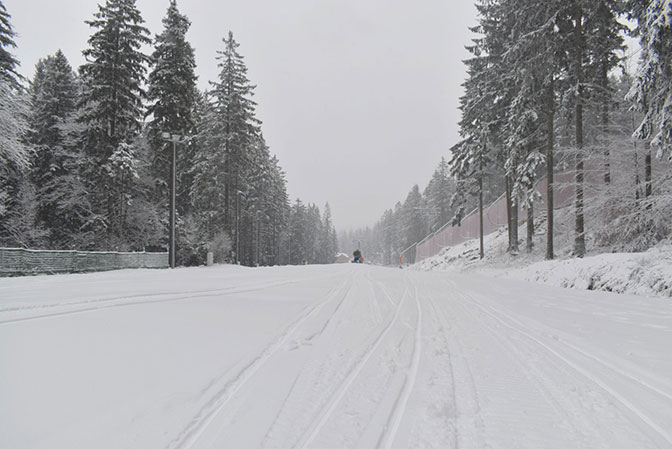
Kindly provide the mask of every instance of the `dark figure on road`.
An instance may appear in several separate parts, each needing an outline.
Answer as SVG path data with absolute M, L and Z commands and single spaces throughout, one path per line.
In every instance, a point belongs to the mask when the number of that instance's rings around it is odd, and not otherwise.
M 353 258 L 353 263 L 363 263 L 363 259 L 364 260 L 360 250 L 358 249 L 354 251 L 353 254 L 354 260 Z

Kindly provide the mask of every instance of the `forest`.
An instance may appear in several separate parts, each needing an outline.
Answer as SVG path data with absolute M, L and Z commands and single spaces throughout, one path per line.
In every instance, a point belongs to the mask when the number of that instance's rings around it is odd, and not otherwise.
M 255 114 L 254 88 L 233 33 L 224 36 L 217 56 L 219 75 L 206 91 L 198 90 L 194 49 L 185 37 L 191 23 L 172 0 L 163 19 L 163 30 L 152 40 L 134 0 L 107 0 L 87 23 L 92 33 L 83 52 L 86 62 L 75 72 L 62 52 L 44 56 L 36 65 L 33 80 L 22 76 L 12 49 L 16 48 L 10 13 L 0 0 L 0 246 L 25 248 L 130 251 L 167 251 L 170 238 L 171 209 L 175 211 L 177 265 L 201 265 L 210 251 L 217 262 L 263 265 L 332 262 L 337 249 L 336 235 L 328 203 L 322 211 L 314 204 L 305 204 L 299 199 L 290 204 L 284 172 L 263 138 L 262 124 Z M 171 202 L 173 181 L 175 200 Z M 151 54 L 142 53 L 149 46 Z
M 670 238 L 672 228 L 672 3 L 666 0 L 479 0 L 476 4 L 480 19 L 471 29 L 473 36 L 466 65 L 467 75 L 460 103 L 460 141 L 448 151 L 423 191 L 415 184 L 404 201 L 385 211 L 375 226 L 340 234 L 340 243 L 345 251 L 353 240 L 361 241 L 368 258 L 382 264 L 398 264 L 402 252 L 446 224 L 457 226 L 467 213 L 482 213 L 484 206 L 504 194 L 507 201 L 509 255 L 538 245 L 544 248 L 545 259 L 552 259 L 561 251 L 569 257 L 583 257 L 587 252 L 642 251 Z M 572 190 L 572 206 L 556 211 L 553 202 L 554 174 L 571 172 L 573 181 L 562 186 Z M 545 176 L 549 182 L 549 201 L 542 203 L 534 184 Z M 571 235 L 571 243 L 558 248 L 556 241 L 560 230 Z M 484 258 L 482 238 L 480 258 Z M 634 43 L 628 49 L 626 39 Z

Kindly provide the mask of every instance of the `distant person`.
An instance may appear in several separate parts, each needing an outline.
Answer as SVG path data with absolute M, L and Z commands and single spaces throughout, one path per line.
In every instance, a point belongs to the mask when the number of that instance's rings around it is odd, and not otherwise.
M 354 251 L 353 254 L 354 260 L 353 258 L 353 263 L 363 263 L 363 257 L 360 250 L 358 249 Z

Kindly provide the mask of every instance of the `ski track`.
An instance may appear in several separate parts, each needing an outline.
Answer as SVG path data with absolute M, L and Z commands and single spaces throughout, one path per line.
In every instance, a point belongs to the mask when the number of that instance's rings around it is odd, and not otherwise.
M 594 355 L 587 351 L 561 338 L 553 333 L 546 332 L 544 335 L 547 339 L 551 339 L 555 342 L 592 360 L 593 361 L 602 365 L 609 370 L 621 375 L 649 390 L 672 401 L 672 394 L 666 392 L 644 380 L 619 368 L 599 357 Z M 522 328 L 530 328 L 530 325 L 523 324 L 520 320 L 515 318 L 509 314 L 499 309 L 494 308 L 491 306 L 487 306 L 487 309 L 499 316 L 518 326 L 518 332 Z M 486 307 L 481 304 L 480 307 Z M 539 343 L 538 339 L 534 339 Z
M 510 367 L 512 362 L 517 369 L 515 373 L 511 371 L 505 372 L 488 385 L 480 387 L 481 391 L 489 392 L 493 387 L 500 391 L 508 390 L 512 396 L 518 397 L 519 406 L 535 411 L 535 419 L 543 418 L 547 424 L 558 421 L 548 413 L 553 411 L 562 420 L 557 424 L 565 428 L 563 434 L 571 438 L 570 447 L 586 447 L 586 445 L 576 440 L 577 436 L 582 436 L 583 431 L 576 424 L 576 410 L 572 414 L 573 407 L 560 402 L 564 399 L 564 393 L 549 375 L 549 373 L 536 370 L 533 361 L 539 355 L 535 352 L 524 352 L 520 346 L 520 342 L 514 341 L 508 336 L 502 333 L 501 329 L 488 323 L 465 304 L 459 304 L 465 313 L 478 323 L 481 332 L 486 331 L 501 349 L 497 354 L 507 354 Z M 508 426 L 509 417 L 499 415 L 494 423 L 489 423 L 490 427 L 503 425 Z M 547 406 L 542 406 L 528 395 L 535 392 L 540 395 Z M 469 296 L 460 295 L 462 299 L 471 300 Z M 539 445 L 543 445 L 543 441 L 538 441 Z M 605 445 L 600 447 L 608 449 Z
M 360 373 L 363 368 L 372 357 L 399 318 L 400 312 L 405 302 L 408 291 L 406 290 L 402 296 L 402 298 L 396 306 L 395 314 L 363 356 L 358 360 L 345 379 L 331 397 L 323 410 L 315 419 L 306 432 L 300 437 L 298 441 L 293 447 L 297 449 L 305 449 L 310 446 L 320 432 Z
M 335 298 L 340 298 L 338 308 L 348 294 L 351 286 L 350 279 L 346 279 L 339 287 L 327 293 L 327 298 L 310 307 L 303 313 L 262 352 L 241 369 L 233 379 L 226 381 L 225 385 L 216 392 L 199 411 L 187 426 L 166 448 L 170 449 L 189 449 L 196 443 L 201 435 L 213 422 L 217 416 L 226 406 L 229 402 L 272 356 L 282 348 L 290 337 L 310 318 Z M 225 381 L 227 377 L 226 372 L 219 381 Z
M 244 293 L 256 292 L 297 283 L 301 281 L 282 281 L 255 287 L 245 287 L 241 288 L 231 287 L 220 289 L 198 291 L 192 294 L 176 293 L 163 293 L 136 295 L 81 301 L 77 302 L 30 306 L 23 308 L 11 308 L 0 310 L 0 314 L 28 310 L 38 310 L 58 308 L 69 308 L 75 306 L 87 306 L 91 304 L 103 304 L 90 307 L 75 308 L 75 310 L 55 311 L 48 313 L 0 320 L 0 325 L 41 319 L 52 318 L 84 313 L 99 311 L 112 308 L 126 307 L 149 304 L 157 304 L 171 302 L 176 302 L 211 297 L 221 297 Z M 156 298 L 152 299 L 140 300 L 142 298 Z
M 647 425 L 668 443 L 672 445 L 672 438 L 668 432 L 662 428 L 650 417 L 629 400 L 608 385 L 607 382 L 589 370 L 570 360 L 530 333 L 521 329 L 515 325 L 511 324 L 512 320 L 507 321 L 502 312 L 498 313 L 492 308 L 484 305 L 471 296 L 466 296 L 471 302 L 483 312 L 507 328 L 510 329 L 523 336 L 557 358 L 607 393 L 616 400 L 623 406 Z M 635 379 L 633 379 L 643 386 L 648 387 Z
M 457 423 L 459 412 L 457 401 L 457 394 L 455 373 L 455 369 L 453 359 L 454 344 L 450 343 L 446 328 L 449 324 L 442 311 L 437 308 L 434 300 L 431 295 L 427 295 L 427 303 L 433 313 L 429 314 L 433 317 L 437 327 L 438 334 L 442 343 L 439 346 L 443 348 L 447 362 L 447 369 L 450 376 L 449 380 L 450 386 L 450 397 L 447 405 L 450 406 L 451 414 L 446 418 L 450 418 L 445 423 L 446 428 L 451 429 L 452 439 L 452 448 L 459 449 L 459 428 Z M 444 318 L 442 321 L 440 318 Z
M 483 420 L 479 390 L 468 358 L 465 352 L 465 344 L 456 327 L 461 325 L 461 319 L 454 310 L 458 308 L 459 296 L 455 291 L 457 286 L 452 282 L 444 282 L 451 294 L 443 303 L 444 307 L 436 307 L 436 301 L 430 300 L 433 309 L 438 313 L 450 362 L 453 393 L 455 423 L 454 448 L 463 448 L 461 447 L 484 449 L 488 447 L 485 438 L 485 424 Z M 448 307 L 452 307 L 452 312 L 449 316 Z M 455 322 L 455 326 L 450 325 Z
M 414 345 L 410 364 L 408 368 L 405 381 L 401 391 L 395 402 L 394 406 L 387 423 L 384 428 L 385 432 L 382 434 L 377 447 L 382 447 L 386 449 L 390 449 L 395 440 L 410 397 L 416 382 L 422 350 L 422 313 L 418 296 L 417 285 L 414 285 L 414 300 L 417 310 L 417 317 L 414 335 Z

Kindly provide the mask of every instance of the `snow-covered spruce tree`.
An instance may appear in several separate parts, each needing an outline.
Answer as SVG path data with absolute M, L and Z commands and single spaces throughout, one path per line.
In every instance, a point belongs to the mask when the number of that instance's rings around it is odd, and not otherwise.
M 459 224 L 466 210 L 468 196 L 477 197 L 481 227 L 480 237 L 482 242 L 484 187 L 485 178 L 490 164 L 494 162 L 493 151 L 491 143 L 496 140 L 504 117 L 504 108 L 508 101 L 508 89 L 502 76 L 501 56 L 503 51 L 502 41 L 499 32 L 500 17 L 499 1 L 482 0 L 476 5 L 480 16 L 479 25 L 469 29 L 477 35 L 473 39 L 473 45 L 466 47 L 473 57 L 465 61 L 468 76 L 463 85 L 465 94 L 460 98 L 460 108 L 462 115 L 460 122 L 460 134 L 463 140 L 452 148 L 451 173 L 455 176 L 457 183 L 453 204 L 456 213 L 454 223 Z M 517 236 L 513 236 L 510 226 L 510 251 L 517 251 Z M 481 244 L 481 258 L 485 254 Z M 514 202 L 509 209 L 517 208 Z
M 34 194 L 27 175 L 30 165 L 31 153 L 23 138 L 27 129 L 26 117 L 28 112 L 28 99 L 20 82 L 21 78 L 17 71 L 19 61 L 11 54 L 10 49 L 17 47 L 13 39 L 15 35 L 10 22 L 11 17 L 0 1 L 0 244 L 14 246 L 31 246 L 37 236 L 26 233 L 32 227 L 35 216 Z
M 403 237 L 402 236 L 403 247 L 406 248 L 415 243 L 418 243 L 426 237 L 428 231 L 426 215 L 426 207 L 418 186 L 416 183 L 408 194 L 402 209 L 401 225 Z
M 248 161 L 243 178 L 245 182 L 245 199 L 240 211 L 242 225 L 240 229 L 241 234 L 240 238 L 241 260 L 245 265 L 260 265 L 267 264 L 274 247 L 278 231 L 277 220 L 278 205 L 274 204 L 276 200 L 277 188 L 275 184 L 278 180 L 276 169 L 277 159 L 271 156 L 269 149 L 262 135 L 259 135 L 255 143 L 248 151 Z M 286 206 L 286 196 L 281 199 L 280 209 Z M 279 189 L 284 190 L 284 179 Z
M 628 99 L 634 103 L 638 109 L 645 114 L 635 133 L 636 137 L 651 143 L 653 147 L 658 149 L 658 156 L 662 157 L 667 152 L 672 159 L 672 58 L 672 3 L 668 0 L 653 0 L 646 2 L 632 0 L 628 2 L 630 17 L 638 22 L 634 33 L 639 36 L 641 51 L 639 67 L 633 86 L 628 95 Z
M 564 48 L 565 39 L 558 31 L 558 12 L 564 4 L 563 0 L 503 0 L 502 8 L 509 13 L 509 30 L 504 58 L 516 89 L 515 96 L 508 110 L 507 142 L 520 163 L 508 165 L 514 169 L 515 177 L 514 190 L 521 193 L 528 206 L 532 206 L 534 195 L 532 188 L 543 156 L 546 168 L 547 186 L 546 220 L 547 224 L 546 245 L 546 259 L 554 258 L 554 174 L 555 120 L 557 105 L 557 92 L 558 81 L 567 78 L 563 63 L 566 59 Z M 531 242 L 533 209 L 528 207 L 528 249 Z
M 610 138 L 613 133 L 611 115 L 611 111 L 615 106 L 614 96 L 615 88 L 609 77 L 610 73 L 621 63 L 620 51 L 624 49 L 624 41 L 623 36 L 627 30 L 626 26 L 620 23 L 618 19 L 623 12 L 623 0 L 598 0 L 590 11 L 589 28 L 587 39 L 588 65 L 587 74 L 591 87 L 593 99 L 592 103 L 593 115 L 597 116 L 595 145 L 602 151 L 603 179 L 606 185 L 611 182 L 611 175 L 610 160 L 611 156 L 610 145 Z
M 194 112 L 197 94 L 194 50 L 185 37 L 190 25 L 188 18 L 180 13 L 175 0 L 171 0 L 166 15 L 163 19 L 164 30 L 154 40 L 154 51 L 151 56 L 151 70 L 148 77 L 148 87 L 147 94 L 149 102 L 146 114 L 150 118 L 149 127 L 149 139 L 152 156 L 152 175 L 157 187 L 156 194 L 152 197 L 162 210 L 168 211 L 171 157 L 170 145 L 161 138 L 162 131 L 185 136 L 194 133 Z M 181 163 L 177 171 L 184 172 L 189 167 Z M 185 155 L 180 154 L 178 158 L 179 162 L 185 162 Z M 185 150 L 184 144 L 177 150 L 182 154 Z
M 268 264 L 273 265 L 281 263 L 281 236 L 287 225 L 287 221 L 289 206 L 285 175 L 279 164 L 277 157 L 273 156 L 270 162 L 270 177 L 269 204 L 266 213 L 269 218 L 269 230 L 272 230 L 268 244 Z
M 82 140 L 82 147 L 88 160 L 83 175 L 93 199 L 94 208 L 104 217 L 103 230 L 107 232 L 99 237 L 104 241 L 100 246 L 117 247 L 125 237 L 123 204 L 115 198 L 118 178 L 111 178 L 105 168 L 115 164 L 111 157 L 117 152 L 131 144 L 141 129 L 143 117 L 143 101 L 146 97 L 143 87 L 149 59 L 141 50 L 142 45 L 151 43 L 141 15 L 135 4 L 135 0 L 107 0 L 94 15 L 94 19 L 86 22 L 96 30 L 89 40 L 89 47 L 82 52 L 88 61 L 80 67 L 83 89 L 80 105 L 79 121 L 86 126 Z M 114 179 L 115 189 L 110 183 Z M 133 152 L 125 152 L 129 157 Z M 126 176 L 125 181 L 132 180 Z
M 424 192 L 424 196 L 429 210 L 429 227 L 431 231 L 435 231 L 451 221 L 453 213 L 451 206 L 451 202 L 455 189 L 455 182 L 450 173 L 450 166 L 443 156 Z
M 75 192 L 81 192 L 83 186 L 73 186 L 73 183 L 79 183 L 77 176 L 77 160 L 81 154 L 77 148 L 66 143 L 76 107 L 78 89 L 75 75 L 64 54 L 59 50 L 56 54 L 40 60 L 37 64 L 34 78 L 30 90 L 31 101 L 29 119 L 29 131 L 26 137 L 34 152 L 31 173 L 31 178 L 36 187 L 36 193 L 38 226 L 49 230 L 47 246 L 51 248 L 68 248 L 72 236 L 78 233 L 83 223 L 79 214 L 84 215 L 88 205 L 75 206 L 71 201 Z M 65 211 L 63 205 L 67 197 L 68 207 Z
M 251 99 L 254 87 L 247 78 L 247 70 L 242 57 L 238 52 L 239 44 L 233 39 L 233 35 L 230 31 L 228 37 L 223 40 L 225 48 L 218 53 L 220 72 L 218 82 L 211 82 L 212 90 L 209 94 L 211 105 L 208 111 L 204 114 L 201 139 L 203 145 L 195 157 L 194 174 L 191 196 L 194 207 L 200 212 L 205 233 L 210 236 L 216 230 L 222 230 L 229 233 L 235 242 L 236 223 L 240 220 L 239 212 L 241 196 L 246 195 L 246 183 L 244 175 L 249 163 L 248 153 L 254 146 L 260 131 L 260 122 L 255 116 L 256 103 Z
M 574 0 L 563 3 L 558 9 L 556 23 L 563 43 L 566 77 L 563 81 L 565 89 L 564 95 L 573 112 L 573 125 L 574 139 L 572 152 L 574 157 L 575 181 L 575 230 L 574 255 L 582 258 L 586 251 L 584 207 L 585 209 L 584 186 L 587 153 L 591 148 L 586 145 L 587 126 L 586 118 L 590 111 L 589 97 L 604 98 L 605 91 L 599 84 L 604 83 L 603 72 L 605 68 L 609 69 L 619 63 L 616 55 L 621 46 L 620 39 L 612 34 L 621 28 L 616 19 L 621 4 L 616 0 L 593 1 L 589 0 Z M 599 111 L 599 105 L 594 109 Z
M 309 226 L 308 219 L 308 213 L 307 208 L 300 199 L 296 199 L 289 212 L 288 229 L 286 242 L 288 254 L 288 264 L 294 265 L 298 265 L 307 260 L 309 248 L 309 242 L 307 239 Z
M 17 69 L 20 63 L 10 51 L 10 48 L 16 48 L 16 44 L 14 40 L 15 34 L 10 21 L 11 17 L 1 0 L 0 3 L 0 82 L 8 83 L 10 87 L 15 88 L 19 87 L 19 82 L 22 78 L 17 71 Z
M 319 243 L 320 255 L 318 262 L 324 264 L 329 264 L 333 263 L 338 249 L 338 245 L 336 233 L 333 224 L 331 210 L 329 203 L 326 203 L 322 217 L 322 222 L 320 239 Z
M 507 157 L 505 164 L 506 172 L 512 180 L 512 196 L 521 198 L 527 210 L 527 250 L 531 250 L 533 244 L 535 191 L 533 187 L 540 173 L 542 164 L 547 161 L 546 174 L 549 181 L 547 211 L 547 234 L 546 257 L 551 260 L 553 253 L 553 150 L 554 143 L 555 79 L 561 76 L 559 66 L 560 44 L 555 24 L 559 1 L 524 0 L 502 0 L 501 8 L 507 12 L 505 24 L 500 27 L 507 29 L 505 43 L 504 66 L 512 85 L 512 99 L 506 112 L 507 116 L 503 131 Z

